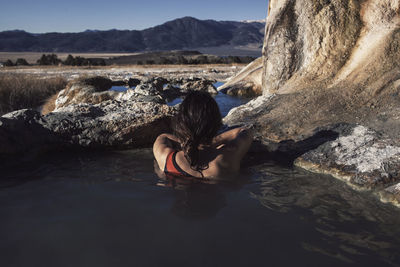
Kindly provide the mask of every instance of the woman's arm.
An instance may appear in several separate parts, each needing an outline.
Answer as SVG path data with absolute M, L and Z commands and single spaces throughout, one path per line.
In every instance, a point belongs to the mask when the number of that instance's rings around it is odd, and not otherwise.
M 249 129 L 244 127 L 238 127 L 222 133 L 214 138 L 212 144 L 216 147 L 217 147 L 223 144 L 226 144 L 233 141 L 246 141 L 246 140 L 251 143 L 253 136 L 252 130 Z
M 179 145 L 179 141 L 177 137 L 171 134 L 164 133 L 160 135 L 159 135 L 153 145 L 153 153 L 156 160 L 160 169 L 163 171 L 164 169 L 166 158 L 167 157 L 169 153 L 173 152 L 177 147 Z
M 223 133 L 219 135 L 213 140 L 213 144 L 217 147 L 221 147 L 223 150 L 223 160 L 227 166 L 236 167 L 238 168 L 241 160 L 247 152 L 253 140 L 253 132 L 251 129 L 240 127 L 228 131 Z

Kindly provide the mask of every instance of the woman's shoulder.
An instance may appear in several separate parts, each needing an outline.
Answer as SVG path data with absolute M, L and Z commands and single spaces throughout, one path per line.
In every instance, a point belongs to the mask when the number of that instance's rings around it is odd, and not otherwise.
M 164 171 L 164 168 L 167 156 L 171 153 L 175 151 L 176 151 L 176 147 L 177 139 L 174 135 L 164 133 L 160 135 L 159 135 L 155 141 L 153 145 L 153 153 L 156 160 L 160 169 Z

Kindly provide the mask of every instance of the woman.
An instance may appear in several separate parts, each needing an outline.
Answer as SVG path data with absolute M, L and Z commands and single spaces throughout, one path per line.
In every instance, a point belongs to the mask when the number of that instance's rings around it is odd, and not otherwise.
M 217 103 L 209 94 L 204 92 L 193 91 L 188 93 L 184 100 L 181 104 L 174 124 L 174 134 L 170 134 L 164 133 L 157 137 L 153 147 L 153 152 L 159 168 L 162 171 L 168 176 L 204 178 L 221 177 L 231 175 L 238 172 L 241 160 L 250 147 L 252 140 L 252 135 L 250 131 L 244 128 L 236 128 L 223 133 L 219 135 L 216 134 L 222 125 L 221 116 Z

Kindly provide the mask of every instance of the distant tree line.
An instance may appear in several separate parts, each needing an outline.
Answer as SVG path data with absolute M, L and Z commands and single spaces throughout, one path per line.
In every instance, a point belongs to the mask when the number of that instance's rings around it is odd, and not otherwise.
M 13 62 L 9 59 L 5 62 L 2 64 L 5 66 L 25 66 L 29 65 L 27 61 L 26 60 L 22 58 L 18 58 L 15 63 Z
M 91 58 L 86 58 L 78 56 L 74 57 L 72 55 L 68 55 L 68 57 L 63 61 L 59 59 L 58 58 L 56 54 L 51 54 L 47 55 L 43 54 L 42 56 L 37 62 L 38 65 L 58 65 L 60 64 L 72 66 L 105 66 L 106 64 L 104 60 L 105 59 Z
M 249 63 L 255 60 L 256 58 L 248 56 L 230 56 L 222 57 L 212 56 L 203 55 L 192 58 L 186 59 L 178 59 L 178 63 L 176 64 L 223 64 L 242 63 Z
M 63 64 L 65 65 L 78 66 L 105 66 L 106 64 L 105 60 L 104 59 L 92 58 L 86 58 L 78 56 L 76 57 L 71 56 L 73 55 L 68 55 L 68 56 L 64 62 L 63 60 Z
M 40 59 L 37 60 L 37 64 L 40 65 L 59 65 L 62 61 L 59 59 L 58 58 L 56 54 L 47 54 L 49 55 L 43 54 Z
M 105 66 L 106 64 L 105 60 L 104 59 L 94 58 L 86 58 L 78 56 L 76 57 L 71 56 L 73 55 L 68 55 L 68 56 L 65 61 L 61 61 L 56 54 L 44 54 L 35 62 L 39 65 L 60 65 L 60 64 L 64 65 L 77 66 Z M 8 59 L 5 63 L 4 61 L 3 66 L 9 67 L 10 66 L 26 66 L 31 65 L 23 58 L 18 58 L 15 63 L 12 60 Z
M 180 55 L 164 56 L 142 55 L 136 56 L 130 56 L 128 60 L 123 57 L 109 59 L 107 62 L 109 65 L 114 64 L 119 65 L 119 64 L 150 65 L 165 65 L 170 64 L 175 65 L 186 65 L 209 64 L 231 64 L 236 63 L 247 64 L 255 60 L 255 57 L 245 56 L 221 56 L 207 55 L 185 56 Z
M 84 58 L 84 57 L 68 55 L 66 59 L 63 61 L 55 54 L 44 54 L 36 61 L 37 65 L 57 65 L 80 66 L 103 66 L 115 64 L 118 65 L 130 64 L 143 65 L 155 65 L 153 64 L 162 65 L 173 64 L 186 65 L 209 64 L 231 64 L 236 63 L 247 64 L 255 60 L 255 57 L 245 56 L 230 56 L 198 55 L 190 55 L 186 56 L 182 55 L 172 55 L 164 56 L 147 54 L 135 56 L 112 58 L 107 60 L 107 63 L 104 59 L 98 58 Z M 2 64 L 5 66 L 25 66 L 30 64 L 23 58 L 18 58 L 15 63 L 10 60 L 8 60 Z

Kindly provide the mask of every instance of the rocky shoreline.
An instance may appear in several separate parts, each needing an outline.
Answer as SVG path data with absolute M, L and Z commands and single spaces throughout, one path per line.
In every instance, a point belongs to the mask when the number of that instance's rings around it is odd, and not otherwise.
M 268 125 L 279 132 L 265 130 L 267 124 L 264 120 L 271 116 L 275 105 L 282 104 L 276 95 L 259 97 L 242 106 L 232 109 L 228 115 L 224 118 L 224 122 L 227 126 L 232 127 L 243 125 L 252 126 L 256 134 L 256 140 L 249 153 L 261 154 L 269 159 L 282 163 L 299 167 L 317 173 L 328 174 L 346 183 L 356 190 L 369 191 L 377 196 L 384 202 L 388 202 L 400 207 L 400 142 L 384 131 L 378 131 L 356 123 L 343 122 L 324 125 L 309 129 L 294 128 L 299 132 L 292 133 L 280 131 L 291 121 L 284 121 L 280 118 L 273 119 L 281 123 L 280 127 Z M 265 109 L 269 102 L 272 110 Z M 278 104 L 273 102 L 278 100 Z
M 4 115 L 0 118 L 0 155 L 8 155 L 25 153 L 41 150 L 45 151 L 63 147 L 106 148 L 123 149 L 151 146 L 157 136 L 163 132 L 170 131 L 171 120 L 177 108 L 166 105 L 167 101 L 183 96 L 190 90 L 200 90 L 215 94 L 219 93 L 213 84 L 217 81 L 198 78 L 177 78 L 147 77 L 140 80 L 136 78 L 131 78 L 127 80 L 113 81 L 104 77 L 97 76 L 88 78 L 82 78 L 71 81 L 66 87 L 47 101 L 44 105 L 41 112 L 27 109 L 15 111 Z M 116 85 L 122 85 L 134 87 L 123 91 L 109 90 Z
M 218 80 L 223 80 L 238 72 L 242 68 L 237 66 L 214 66 L 215 68 L 192 66 L 179 67 L 171 65 L 171 68 L 158 67 L 146 68 L 106 68 L 98 69 L 64 68 L 51 67 L 45 70 L 31 68 L 9 69 L 6 73 L 39 75 L 44 79 L 61 75 L 70 81 L 66 88 L 62 90 L 47 101 L 43 106 L 40 111 L 27 109 L 11 112 L 0 117 L 0 156 L 4 158 L 11 156 L 37 154 L 64 149 L 125 149 L 151 146 L 157 136 L 163 132 L 170 130 L 171 118 L 177 108 L 167 106 L 166 102 L 186 94 L 188 90 L 203 90 L 213 94 L 218 94 L 217 90 L 213 84 Z M 127 87 L 125 91 L 110 90 L 114 86 Z M 90 76 L 94 74 L 101 74 L 104 76 Z

